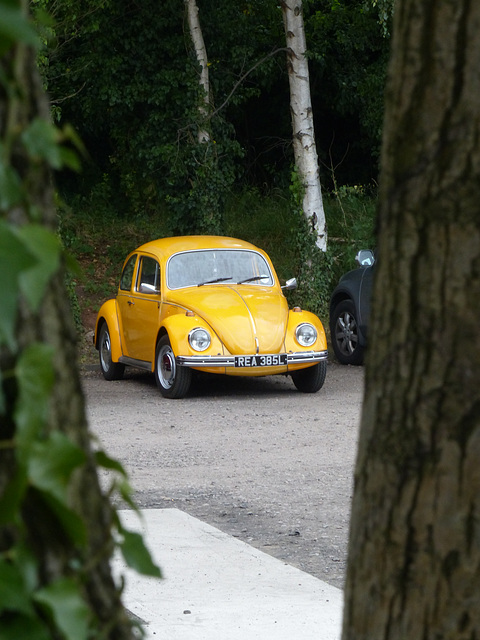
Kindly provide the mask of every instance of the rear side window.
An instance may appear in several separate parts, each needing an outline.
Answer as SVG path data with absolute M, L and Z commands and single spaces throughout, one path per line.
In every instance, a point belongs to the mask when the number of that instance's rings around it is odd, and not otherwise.
M 137 255 L 135 254 L 130 257 L 123 270 L 120 282 L 120 289 L 124 291 L 131 291 L 132 283 L 135 267 Z

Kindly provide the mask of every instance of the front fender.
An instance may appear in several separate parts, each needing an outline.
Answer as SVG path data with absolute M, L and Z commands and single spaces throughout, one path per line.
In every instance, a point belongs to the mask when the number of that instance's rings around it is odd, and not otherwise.
M 291 352 L 314 351 L 322 351 L 327 350 L 327 341 L 323 325 L 319 318 L 314 314 L 308 311 L 291 309 L 289 315 L 287 329 L 285 340 L 286 353 Z M 311 323 L 317 330 L 317 339 L 315 343 L 309 347 L 303 347 L 298 344 L 295 337 L 295 328 L 302 323 Z
M 197 315 L 193 316 L 188 316 L 184 314 L 174 314 L 165 319 L 163 326 L 168 334 L 171 346 L 176 356 L 199 355 L 199 352 L 194 351 L 190 345 L 188 340 L 188 336 L 191 330 L 197 327 L 201 327 L 207 329 L 211 337 L 211 343 L 208 349 L 204 351 L 201 355 L 223 355 L 224 351 L 223 345 L 211 326 Z
M 109 329 L 111 345 L 111 352 L 112 362 L 118 362 L 123 353 L 121 344 L 120 331 L 118 316 L 117 304 L 115 299 L 110 299 L 103 304 L 98 312 L 95 329 L 94 342 L 95 347 L 98 351 L 99 345 L 99 335 L 103 324 L 106 323 Z

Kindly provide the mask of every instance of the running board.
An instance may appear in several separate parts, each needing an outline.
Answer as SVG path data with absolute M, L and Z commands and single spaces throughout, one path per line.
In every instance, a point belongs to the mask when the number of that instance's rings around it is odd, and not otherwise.
M 119 362 L 126 365 L 131 366 L 142 369 L 152 372 L 152 366 L 151 362 L 134 359 L 126 356 L 122 356 L 119 358 Z

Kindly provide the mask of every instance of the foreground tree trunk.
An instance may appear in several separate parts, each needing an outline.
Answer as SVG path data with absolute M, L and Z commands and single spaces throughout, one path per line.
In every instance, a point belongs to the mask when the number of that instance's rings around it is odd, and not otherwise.
M 62 432 L 84 452 L 86 463 L 76 470 L 69 488 L 70 505 L 86 524 L 86 544 L 81 547 L 71 542 L 50 506 L 34 488 L 27 489 L 21 509 L 27 540 L 34 554 L 38 570 L 38 587 L 50 585 L 58 580 L 72 575 L 74 565 L 81 564 L 85 573 L 83 581 L 83 596 L 89 611 L 87 615 L 98 636 L 118 640 L 137 637 L 121 603 L 119 592 L 111 576 L 109 561 L 113 548 L 111 535 L 112 509 L 100 489 L 88 433 L 79 375 L 76 366 L 75 333 L 62 270 L 58 270 L 48 284 L 40 308 L 35 312 L 21 302 L 15 332 L 16 346 L 0 344 L 0 369 L 4 404 L 0 408 L 0 501 L 9 491 L 11 504 L 12 479 L 18 470 L 19 462 L 15 452 L 16 425 L 15 406 L 19 392 L 12 375 L 21 355 L 33 343 L 49 344 L 54 350 L 53 363 L 55 378 L 48 416 L 42 438 L 53 432 Z M 2 86 L 0 90 L 0 139 L 8 144 L 10 162 L 28 191 L 28 199 L 11 208 L 2 218 L 18 228 L 30 223 L 32 211 L 36 222 L 51 230 L 56 230 L 56 215 L 51 177 L 45 163 L 38 158 L 33 162 L 21 144 L 15 142 L 35 117 L 49 122 L 48 107 L 37 71 L 34 52 L 19 43 L 0 59 Z M 0 553 L 7 552 L 19 537 L 16 526 L 7 523 L 3 512 L 0 527 Z M 12 619 L 0 613 L 0 626 Z M 18 91 L 6 92 L 7 81 Z M 60 637 L 52 630 L 52 638 Z
M 303 205 L 303 212 L 311 228 L 312 232 L 316 233 L 316 244 L 324 253 L 327 248 L 327 234 L 319 174 L 310 90 L 308 62 L 305 54 L 307 49 L 301 0 L 288 0 L 281 2 L 286 37 L 287 51 L 287 62 L 290 92 L 290 103 L 293 133 L 293 143 L 295 162 L 300 180 L 304 188 Z
M 480 3 L 467 0 L 397 0 L 395 7 L 393 47 L 388 86 L 380 190 L 379 229 L 379 256 L 374 293 L 364 402 L 352 513 L 343 640 L 472 640 L 480 636 L 480 331 L 480 54 Z

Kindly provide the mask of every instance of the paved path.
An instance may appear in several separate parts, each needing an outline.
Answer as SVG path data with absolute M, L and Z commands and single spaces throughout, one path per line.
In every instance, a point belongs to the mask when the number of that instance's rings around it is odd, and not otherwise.
M 339 640 L 341 633 L 341 621 L 343 600 L 342 591 L 215 528 L 177 509 L 148 509 L 143 511 L 143 524 L 133 511 L 120 511 L 122 522 L 127 529 L 141 531 L 156 562 L 161 567 L 164 579 L 158 580 L 143 577 L 129 571 L 121 558 L 115 558 L 114 569 L 117 574 L 126 574 L 127 582 L 124 601 L 130 611 L 144 621 L 148 639 L 165 638 L 172 640 Z
M 182 400 L 165 400 L 157 390 L 153 376 L 140 372 L 129 372 L 122 381 L 106 382 L 97 371 L 83 375 L 91 431 L 109 455 L 119 460 L 128 472 L 136 503 L 143 509 L 176 508 L 250 545 L 341 589 L 344 582 L 351 496 L 363 387 L 363 368 L 329 364 L 325 386 L 318 394 L 298 393 L 290 379 L 282 377 L 236 379 L 212 375 L 197 380 L 190 395 Z M 104 470 L 99 473 L 107 489 L 110 485 L 111 473 Z

